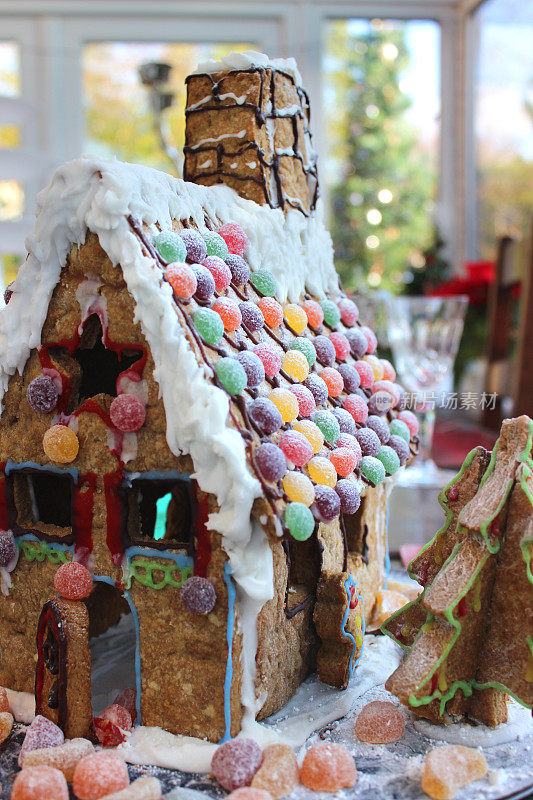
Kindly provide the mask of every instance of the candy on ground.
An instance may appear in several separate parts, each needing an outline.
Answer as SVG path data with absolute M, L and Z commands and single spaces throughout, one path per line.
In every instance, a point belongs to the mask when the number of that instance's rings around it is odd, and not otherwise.
M 22 766 L 24 757 L 27 752 L 32 750 L 61 745 L 64 743 L 64 735 L 62 730 L 50 720 L 38 714 L 30 725 L 27 731 L 19 754 L 18 761 L 19 766 Z
M 250 784 L 253 777 L 259 768 L 262 758 L 262 754 L 258 745 L 253 739 L 241 738 L 228 741 L 220 745 L 215 752 L 211 765 L 211 771 L 216 779 L 225 790 L 230 791 Z
M 488 769 L 486 761 L 482 754 L 474 749 L 461 746 L 452 745 L 438 747 L 428 752 L 425 759 L 422 781 L 422 789 L 435 800 L 451 800 L 460 789 L 475 781 L 479 780 L 485 776 Z
M 300 772 L 300 780 L 306 787 L 315 791 L 336 792 L 355 785 L 357 778 L 357 771 L 353 757 L 345 747 L 339 744 L 327 742 L 312 746 L 306 753 Z
M 132 726 L 132 720 L 128 711 L 120 705 L 114 704 L 105 709 L 99 716 L 94 718 L 93 722 L 96 736 L 101 743 L 106 747 L 117 746 L 127 739 L 125 733 L 131 730 Z
M 272 800 L 272 795 L 268 792 L 262 789 L 250 787 L 243 787 L 236 790 L 227 795 L 226 800 Z
M 6 712 L 10 710 L 8 697 L 6 689 L 4 687 L 0 687 L 0 712 Z
M 61 771 L 69 783 L 72 782 L 74 771 L 76 766 L 81 759 L 93 753 L 94 749 L 93 745 L 89 740 L 82 738 L 76 738 L 65 742 L 64 744 L 56 747 L 49 747 L 30 751 L 25 754 L 22 765 L 23 769 L 36 766 L 44 766 L 53 767 Z
M 14 719 L 11 713 L 7 711 L 2 711 L 0 714 L 0 744 L 2 744 L 7 738 L 11 732 L 13 725 Z
M 157 778 L 148 776 L 143 776 L 134 781 L 127 787 L 117 792 L 103 796 L 100 800 L 159 800 L 162 796 L 161 784 Z
M 364 706 L 356 719 L 355 728 L 355 734 L 360 741 L 373 744 L 385 744 L 397 741 L 402 738 L 405 732 L 405 723 L 402 715 L 395 705 L 387 701 L 372 701 Z
M 252 780 L 251 788 L 261 789 L 269 793 L 274 800 L 279 800 L 289 795 L 299 783 L 299 771 L 296 756 L 292 748 L 283 744 L 274 744 L 264 748 L 262 764 Z
M 129 784 L 129 777 L 125 762 L 118 756 L 106 751 L 92 754 L 82 759 L 76 766 L 73 777 L 72 786 L 75 795 L 81 800 L 99 800 L 103 797 L 126 788 Z
M 11 800 L 69 800 L 69 792 L 66 779 L 61 771 L 47 766 L 35 766 L 21 771 L 16 775 L 11 792 Z

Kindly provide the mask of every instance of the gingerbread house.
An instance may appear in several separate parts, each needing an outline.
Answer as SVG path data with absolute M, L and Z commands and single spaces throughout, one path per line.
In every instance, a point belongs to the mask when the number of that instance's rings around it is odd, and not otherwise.
M 0 315 L 0 570 L 0 684 L 17 691 L 36 692 L 38 710 L 61 725 L 69 737 L 85 735 L 91 728 L 91 645 L 127 614 L 134 630 L 138 723 L 217 741 L 233 736 L 279 709 L 312 670 L 332 686 L 345 687 L 361 654 L 365 625 L 375 612 L 386 575 L 386 498 L 391 474 L 410 457 L 416 442 L 413 420 L 400 409 L 402 396 L 390 364 L 376 357 L 374 333 L 360 324 L 357 306 L 340 290 L 330 239 L 321 218 L 315 162 L 308 129 L 309 105 L 293 64 L 248 59 L 216 66 L 189 78 L 186 160 L 187 183 L 145 167 L 84 157 L 62 166 L 39 197 L 35 230 L 28 240 L 28 253 Z M 94 577 L 94 590 L 85 603 L 55 598 L 53 579 L 58 565 L 71 559 L 86 564 Z

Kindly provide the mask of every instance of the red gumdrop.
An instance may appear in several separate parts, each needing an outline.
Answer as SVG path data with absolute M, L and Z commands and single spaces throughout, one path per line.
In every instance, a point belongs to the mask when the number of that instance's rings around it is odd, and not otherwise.
M 349 356 L 350 352 L 350 344 L 348 340 L 344 334 L 340 332 L 334 332 L 329 335 L 329 340 L 333 343 L 335 350 L 336 358 L 340 361 L 344 361 Z
M 78 562 L 73 561 L 62 564 L 58 569 L 54 577 L 54 587 L 60 596 L 69 600 L 80 600 L 89 596 L 93 587 L 93 580 L 90 572 L 85 566 Z
M 112 401 L 110 409 L 110 417 L 113 424 L 118 430 L 125 432 L 132 432 L 140 429 L 144 423 L 146 416 L 146 409 L 139 397 L 129 394 L 120 394 Z
M 349 394 L 344 401 L 344 407 L 352 416 L 356 423 L 364 423 L 368 416 L 368 406 L 365 398 L 355 394 Z
M 344 298 L 337 304 L 341 313 L 341 320 L 347 327 L 351 327 L 355 325 L 359 317 L 359 311 L 357 305 L 353 301 L 348 298 Z
M 359 375 L 361 386 L 363 388 L 370 388 L 374 383 L 375 378 L 373 370 L 370 364 L 364 361 L 358 361 L 354 363 L 354 367 Z
M 340 446 L 330 452 L 330 459 L 338 475 L 342 477 L 346 477 L 351 474 L 359 462 L 361 457 L 357 452 L 355 448 L 345 447 Z
M 273 377 L 277 375 L 281 368 L 281 358 L 279 353 L 272 347 L 267 344 L 259 343 L 252 348 L 252 350 L 262 361 L 265 371 L 266 377 Z
M 413 412 L 409 410 L 404 410 L 399 412 L 398 418 L 406 424 L 409 429 L 412 438 L 419 433 L 419 422 L 417 418 Z
M 214 279 L 216 291 L 220 293 L 226 290 L 230 285 L 232 277 L 231 271 L 225 262 L 219 256 L 209 256 L 204 260 L 203 264 L 210 272 Z
M 216 779 L 225 790 L 231 791 L 250 784 L 253 777 L 261 765 L 262 755 L 261 750 L 255 741 L 247 738 L 239 738 L 222 743 L 216 750 L 211 763 L 211 771 Z
M 357 778 L 357 772 L 353 757 L 345 747 L 339 744 L 327 742 L 313 746 L 307 751 L 301 768 L 300 779 L 305 786 L 315 791 L 336 792 L 355 785 Z
M 135 688 L 126 688 L 119 693 L 114 700 L 114 704 L 121 706 L 129 712 L 132 722 L 135 723 L 137 716 L 137 710 L 136 703 L 137 693 Z
M 367 348 L 366 353 L 370 354 L 374 353 L 377 348 L 377 339 L 374 332 L 370 328 L 366 326 L 361 326 L 360 330 L 363 333 L 367 340 Z
M 125 762 L 117 755 L 105 752 L 99 752 L 83 758 L 76 766 L 73 777 L 72 786 L 75 795 L 81 800 L 98 800 L 103 797 L 126 788 L 129 784 L 129 777 Z
M 16 775 L 11 792 L 11 800 L 69 800 L 69 792 L 67 782 L 62 772 L 55 768 L 47 766 L 33 766 L 23 770 Z
M 373 701 L 364 706 L 356 719 L 355 728 L 355 734 L 360 741 L 372 744 L 385 744 L 397 741 L 402 738 L 405 732 L 405 724 L 403 716 L 395 705 L 387 701 Z
M 105 709 L 99 717 L 95 717 L 93 721 L 96 735 L 99 741 L 106 747 L 116 746 L 126 740 L 125 732 L 130 731 L 132 727 L 132 719 L 128 711 L 117 703 Z
M 315 399 L 311 391 L 307 387 L 300 384 L 296 384 L 289 387 L 291 392 L 296 396 L 299 408 L 299 415 L 304 418 L 309 418 L 316 409 L 316 404 Z
M 279 442 L 279 446 L 289 461 L 296 466 L 303 466 L 309 461 L 313 454 L 313 447 L 307 438 L 301 433 L 291 430 L 287 430 L 282 435 Z
M 223 238 L 228 248 L 229 253 L 242 256 L 248 244 L 248 239 L 242 227 L 236 223 L 228 222 L 217 229 L 217 233 Z

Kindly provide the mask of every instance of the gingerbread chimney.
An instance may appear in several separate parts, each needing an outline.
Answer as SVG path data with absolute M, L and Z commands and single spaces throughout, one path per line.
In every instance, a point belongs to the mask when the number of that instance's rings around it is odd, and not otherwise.
M 318 195 L 316 155 L 312 148 L 309 128 L 310 110 L 308 95 L 301 85 L 299 73 L 293 60 L 270 60 L 262 54 L 250 52 L 231 55 L 220 62 L 209 62 L 187 78 L 186 136 L 184 170 L 185 180 L 208 185 L 223 183 L 231 187 L 243 197 L 284 210 L 295 208 L 307 216 L 313 212 Z

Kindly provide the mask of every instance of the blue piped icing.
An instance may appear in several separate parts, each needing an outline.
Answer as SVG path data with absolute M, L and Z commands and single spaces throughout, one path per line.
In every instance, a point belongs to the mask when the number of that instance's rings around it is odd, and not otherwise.
M 47 542 L 46 545 L 52 549 L 63 551 L 70 551 L 74 556 L 75 548 L 75 544 L 65 545 L 60 543 L 54 542 Z M 17 544 L 22 541 L 29 541 L 34 542 L 40 545 L 44 542 L 36 536 L 32 534 L 25 534 L 18 536 L 14 536 Z
M 365 620 L 362 608 L 363 599 L 357 591 L 357 582 L 354 577 L 350 574 L 344 585 L 348 601 L 347 607 L 344 613 L 341 625 L 341 630 L 342 634 L 351 640 L 353 644 L 353 648 L 350 660 L 349 674 L 351 679 L 354 671 L 362 656 L 364 647 L 364 642 L 358 659 L 354 661 L 355 654 L 357 650 L 357 645 L 354 636 L 346 630 L 346 625 L 350 612 L 350 604 L 352 597 L 349 587 L 353 587 L 361 607 L 362 632 L 363 638 L 365 631 Z
M 62 476 L 69 473 L 76 485 L 78 482 L 78 469 L 66 467 L 65 468 L 61 468 L 48 465 L 44 466 L 30 461 L 17 463 L 9 459 L 6 461 L 5 474 L 8 475 L 12 472 L 19 471 L 23 469 L 28 469 L 55 474 Z
M 224 579 L 227 587 L 228 595 L 227 641 L 228 648 L 228 652 L 224 685 L 224 707 L 225 731 L 220 743 L 224 742 L 231 739 L 231 689 L 233 674 L 232 649 L 235 617 L 235 605 L 236 593 L 234 584 L 231 575 L 231 567 L 229 562 L 227 561 L 224 568 Z
M 389 547 L 388 533 L 390 510 L 387 503 L 386 514 L 386 521 L 385 534 L 386 542 L 385 565 L 385 572 L 384 589 L 387 589 L 388 579 L 391 569 L 391 564 L 390 560 Z

